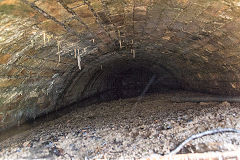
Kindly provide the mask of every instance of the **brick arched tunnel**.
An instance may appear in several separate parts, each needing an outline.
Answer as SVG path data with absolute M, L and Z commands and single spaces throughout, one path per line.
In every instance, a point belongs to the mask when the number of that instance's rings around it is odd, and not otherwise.
M 0 120 L 0 126 L 1 130 L 65 106 L 67 106 L 93 96 L 106 100 L 136 96 L 140 95 L 151 79 L 154 80 L 149 87 L 149 92 L 157 92 L 167 89 L 180 89 L 227 96 L 240 95 L 240 79 L 239 75 L 240 27 L 240 2 L 236 0 L 0 0 Z
M 60 1 L 29 1 L 25 0 L 21 1 L 1 1 L 1 54 L 0 58 L 1 76 L 0 84 L 1 90 L 1 126 L 3 127 L 11 124 L 15 124 L 18 120 L 37 116 L 38 114 L 50 111 L 58 106 L 64 106 L 96 94 L 103 93 L 115 95 L 109 97 L 137 94 L 153 75 L 157 77 L 152 86 L 156 90 L 164 87 L 179 88 L 225 95 L 239 95 L 239 67 L 238 63 L 239 39 L 239 3 L 224 1 L 189 1 L 185 0 L 167 1 Z M 78 53 L 80 58 L 78 65 Z

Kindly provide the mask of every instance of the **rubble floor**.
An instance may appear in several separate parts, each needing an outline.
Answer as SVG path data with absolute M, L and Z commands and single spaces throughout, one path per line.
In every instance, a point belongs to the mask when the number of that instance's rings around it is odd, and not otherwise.
M 207 102 L 197 103 L 188 102 L 178 103 L 170 101 L 172 97 L 206 96 L 204 94 L 180 91 L 182 92 L 176 92 L 172 91 L 167 93 L 162 93 L 147 95 L 141 98 L 138 97 L 134 98 L 124 99 L 92 105 L 84 107 L 73 107 L 70 112 L 65 114 L 58 118 L 50 121 L 42 120 L 38 125 L 6 139 L 0 142 L 0 159 L 102 159 L 137 159 L 149 156 L 154 154 L 165 155 L 175 148 L 182 142 L 190 136 L 208 130 L 219 128 L 231 128 L 240 129 L 240 104 L 236 103 Z M 240 133 L 220 133 L 213 135 L 209 135 L 189 142 L 179 153 L 198 153 L 214 151 L 232 151 L 240 149 Z

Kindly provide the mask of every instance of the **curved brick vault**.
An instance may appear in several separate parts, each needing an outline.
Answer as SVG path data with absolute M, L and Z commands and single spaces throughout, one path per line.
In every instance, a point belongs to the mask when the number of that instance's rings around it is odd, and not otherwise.
M 92 96 L 97 95 L 101 98 L 109 97 L 114 98 L 139 95 L 150 79 L 155 78 L 150 90 L 160 90 L 164 88 L 179 88 L 225 95 L 240 95 L 239 75 L 240 63 L 239 53 L 240 49 L 239 41 L 240 35 L 240 2 L 236 0 L 0 0 L 0 108 L 0 123 L 1 129 L 11 126 L 50 111 L 82 100 Z M 78 65 L 78 53 L 81 60 Z

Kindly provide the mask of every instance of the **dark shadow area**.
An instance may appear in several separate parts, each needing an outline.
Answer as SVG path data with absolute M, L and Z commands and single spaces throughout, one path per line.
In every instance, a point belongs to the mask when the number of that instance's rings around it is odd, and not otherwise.
M 108 83 L 105 85 L 109 85 L 109 89 L 103 92 L 98 94 L 103 101 L 106 100 L 121 99 L 134 97 L 143 96 L 146 94 L 161 92 L 169 90 L 177 89 L 181 88 L 177 81 L 172 78 L 168 75 L 159 76 L 158 74 L 151 71 L 145 68 L 129 68 L 117 74 L 112 73 L 106 77 L 105 83 Z
M 71 101 L 75 103 L 81 103 L 82 100 L 87 99 L 91 99 L 96 102 L 101 101 L 107 101 L 135 97 L 143 96 L 146 94 L 156 93 L 171 90 L 182 90 L 182 82 L 167 68 L 159 64 L 155 64 L 154 59 L 144 57 L 144 59 L 140 57 L 140 59 L 134 59 L 130 60 L 126 58 L 127 59 L 113 59 L 108 61 L 103 64 L 102 68 L 95 67 L 92 71 L 77 77 L 67 91 L 64 98 L 67 102 Z M 74 96 L 78 96 L 74 101 Z M 85 79 L 89 79 L 86 83 Z

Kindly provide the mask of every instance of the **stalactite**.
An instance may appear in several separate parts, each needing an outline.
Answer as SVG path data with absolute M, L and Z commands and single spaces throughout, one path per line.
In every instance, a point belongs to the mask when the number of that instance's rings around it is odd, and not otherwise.
M 135 50 L 134 49 L 131 49 L 131 52 L 133 56 L 134 59 L 135 57 Z M 131 41 L 132 47 L 133 48 L 134 40 L 133 42 L 133 38 Z
M 50 42 L 51 36 L 49 35 L 47 35 L 48 43 Z
M 74 58 L 77 58 L 76 48 L 75 50 L 74 48 Z
M 59 40 L 57 43 L 58 48 L 58 52 L 60 52 L 60 50 L 61 42 Z
M 61 60 L 61 56 L 59 51 L 58 55 L 58 59 L 59 59 L 58 61 L 60 64 Z
M 61 60 L 61 57 L 60 52 L 61 42 L 59 40 L 57 43 L 58 49 L 58 53 L 57 51 L 58 57 L 58 61 L 60 64 Z
M 100 66 L 101 70 L 103 69 L 102 65 Z
M 119 42 L 120 48 L 122 48 L 122 47 L 121 34 L 119 30 L 118 29 Z
M 77 57 L 78 62 L 78 66 L 81 71 L 81 58 L 79 53 Z
M 122 48 L 122 43 L 120 39 L 119 42 L 120 48 Z
M 118 29 L 118 35 L 120 39 L 121 36 L 120 31 Z
M 44 31 L 43 35 L 44 47 L 46 44 L 46 33 Z
M 31 45 L 33 48 L 34 44 L 34 40 L 31 40 Z
M 80 49 L 77 49 L 77 59 L 79 70 L 83 69 L 81 67 L 81 60 L 80 53 Z

